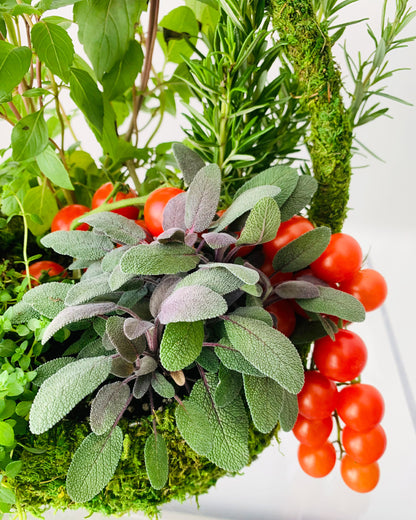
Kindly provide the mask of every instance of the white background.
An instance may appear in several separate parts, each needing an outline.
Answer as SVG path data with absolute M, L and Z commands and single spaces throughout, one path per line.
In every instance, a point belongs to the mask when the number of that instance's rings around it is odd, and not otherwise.
M 368 363 L 363 375 L 363 382 L 373 384 L 383 393 L 386 404 L 386 412 L 383 424 L 388 436 L 388 449 L 380 462 L 381 480 L 376 490 L 366 495 L 355 494 L 344 485 L 339 474 L 339 464 L 327 478 L 315 480 L 307 476 L 299 469 L 296 458 L 297 443 L 291 433 L 281 434 L 281 444 L 269 448 L 240 477 L 223 479 L 208 494 L 199 498 L 200 510 L 192 499 L 184 504 L 173 503 L 166 506 L 163 519 L 188 518 L 188 514 L 225 519 L 339 520 L 343 519 L 389 520 L 395 517 L 405 520 L 415 519 L 416 503 L 415 483 L 416 479 L 416 356 L 414 296 L 416 281 L 414 262 L 416 255 L 416 235 L 414 221 L 414 201 L 416 190 L 415 152 L 416 148 L 416 109 L 381 99 L 382 103 L 390 106 L 393 119 L 381 118 L 357 131 L 357 137 L 386 162 L 381 162 L 370 156 L 353 158 L 355 167 L 367 164 L 367 168 L 354 168 L 349 206 L 351 210 L 343 231 L 356 236 L 373 267 L 384 273 L 389 285 L 389 297 L 383 309 L 369 314 L 365 323 L 352 328 L 366 341 L 369 353 Z M 391 68 L 410 67 L 411 71 L 400 72 L 388 81 L 388 92 L 416 104 L 416 42 L 408 48 L 393 52 L 389 60 Z M 383 0 L 367 1 L 361 0 L 345 9 L 345 19 L 368 18 L 377 35 Z M 366 56 L 373 48 L 363 24 L 349 29 L 346 35 L 350 52 L 354 57 L 359 50 Z M 165 123 L 160 134 L 159 141 L 182 139 L 178 124 Z M 161 15 L 182 2 L 162 2 Z M 416 20 L 403 33 L 408 36 L 416 33 Z M 344 74 L 342 49 L 335 49 L 338 61 Z M 66 512 L 66 518 L 82 518 L 82 512 Z M 416 0 L 411 0 L 410 5 L 416 9 Z

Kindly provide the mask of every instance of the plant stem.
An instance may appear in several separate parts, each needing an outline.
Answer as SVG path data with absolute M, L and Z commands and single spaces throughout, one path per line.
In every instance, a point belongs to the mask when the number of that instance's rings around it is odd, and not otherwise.
M 29 263 L 27 254 L 28 240 L 28 226 L 27 222 L 26 213 L 24 209 L 22 204 L 16 194 L 13 195 L 20 209 L 23 222 L 24 226 L 23 249 L 23 259 L 25 267 L 26 275 L 28 282 L 28 289 L 31 289 L 31 280 L 29 270 Z

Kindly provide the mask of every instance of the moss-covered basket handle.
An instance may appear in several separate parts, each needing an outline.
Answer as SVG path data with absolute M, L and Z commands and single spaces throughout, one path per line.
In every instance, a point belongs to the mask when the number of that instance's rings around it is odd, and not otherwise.
M 306 141 L 312 163 L 313 173 L 318 183 L 318 189 L 312 201 L 309 215 L 314 224 L 329 226 L 333 232 L 339 232 L 346 217 L 351 174 L 350 157 L 351 159 L 352 131 L 349 115 L 344 106 L 340 91 L 342 85 L 340 73 L 332 56 L 330 38 L 317 20 L 310 0 L 271 0 L 273 20 L 273 25 L 287 44 L 287 54 L 298 80 L 299 89 L 298 93 L 301 105 L 310 116 L 310 132 Z

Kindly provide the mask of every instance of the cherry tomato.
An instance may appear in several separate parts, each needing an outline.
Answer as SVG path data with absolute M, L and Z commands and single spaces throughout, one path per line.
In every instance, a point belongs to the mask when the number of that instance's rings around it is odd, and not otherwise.
M 295 239 L 314 228 L 313 224 L 307 219 L 301 216 L 296 215 L 287 221 L 282 223 L 281 224 L 278 230 L 275 238 L 271 241 L 263 244 L 263 250 L 266 257 L 270 260 L 272 260 L 277 252 L 282 248 Z
M 29 273 L 31 277 L 37 279 L 32 281 L 32 286 L 36 286 L 40 283 L 36 280 L 40 280 L 44 278 L 56 276 L 62 273 L 66 269 L 56 262 L 43 260 L 41 261 L 35 262 L 29 266 Z M 22 274 L 26 275 L 26 269 Z
M 60 230 L 64 230 L 69 231 L 73 220 L 80 217 L 91 210 L 87 207 L 82 205 L 74 204 L 63 207 L 54 217 L 51 226 L 51 233 Z M 88 230 L 89 228 L 88 224 L 83 223 L 76 227 L 77 230 Z
M 326 249 L 321 256 L 310 265 L 314 275 L 323 280 L 329 283 L 334 283 L 341 282 L 352 276 L 360 270 L 362 261 L 362 251 L 360 246 L 356 240 L 349 235 L 342 233 L 336 233 L 331 236 L 330 242 Z
M 378 271 L 371 269 L 363 269 L 354 274 L 353 276 L 340 283 L 339 289 L 352 295 L 362 303 L 366 311 L 368 312 L 380 307 L 387 297 L 387 284 L 383 276 Z
M 152 240 L 152 236 L 148 229 L 147 228 L 144 220 L 142 219 L 137 219 L 139 220 L 135 220 L 136 224 L 140 226 L 146 233 L 146 239 L 144 239 L 148 242 L 151 242 Z
M 120 191 L 116 194 L 115 199 L 112 197 L 106 200 L 112 191 L 114 187 L 111 182 L 107 182 L 98 189 L 93 196 L 92 201 L 92 209 L 97 208 L 106 202 L 110 203 L 132 198 L 136 197 L 137 195 L 135 191 L 131 189 L 126 193 Z M 137 219 L 139 213 L 139 209 L 135 206 L 127 206 L 122 208 L 111 210 L 112 212 L 117 213 L 128 218 L 133 220 Z
M 184 192 L 183 190 L 175 187 L 161 187 L 152 192 L 148 197 L 144 206 L 144 219 L 147 228 L 153 236 L 157 236 L 163 232 L 163 211 L 169 201 L 177 195 Z
M 328 378 L 335 381 L 344 382 L 350 381 L 356 378 L 362 372 L 367 360 L 367 349 L 365 344 L 359 336 L 353 332 L 348 330 L 342 329 L 335 334 L 335 340 L 332 340 L 328 335 L 315 341 L 313 356 L 314 361 L 319 371 Z
M 285 336 L 289 337 L 293 332 L 295 328 L 296 323 L 296 319 L 295 314 L 290 302 L 285 300 L 280 300 L 273 303 L 265 308 L 268 312 L 274 315 L 277 321 L 276 329 L 283 333 Z
M 360 384 L 353 384 L 343 388 L 339 393 L 336 408 L 340 417 L 346 425 L 357 431 L 364 431 L 375 427 L 382 420 L 384 413 L 384 401 L 382 396 L 378 390 L 372 385 L 359 383 Z
M 372 429 L 360 432 L 354 430 L 347 426 L 345 426 L 342 432 L 342 444 L 347 454 L 356 462 L 360 464 L 370 464 L 376 461 L 382 456 L 385 451 L 387 443 L 386 434 L 380 423 Z
M 313 477 L 317 478 L 321 478 L 329 474 L 335 465 L 336 461 L 336 452 L 333 444 L 327 441 L 321 446 L 316 448 L 301 444 L 299 445 L 298 452 L 298 460 L 300 465 L 304 472 Z
M 341 459 L 341 475 L 346 485 L 356 492 L 365 493 L 374 489 L 378 483 L 380 474 L 379 466 L 377 462 L 365 465 L 357 463 L 347 454 Z
M 323 419 L 330 416 L 334 410 L 337 402 L 337 396 L 338 392 L 335 383 L 317 371 L 305 371 L 305 382 L 301 391 L 298 395 L 299 414 L 311 420 Z
M 299 442 L 310 447 L 318 447 L 323 445 L 328 439 L 333 427 L 332 417 L 327 417 L 321 420 L 310 420 L 299 414 L 296 422 L 292 430 L 295 436 Z

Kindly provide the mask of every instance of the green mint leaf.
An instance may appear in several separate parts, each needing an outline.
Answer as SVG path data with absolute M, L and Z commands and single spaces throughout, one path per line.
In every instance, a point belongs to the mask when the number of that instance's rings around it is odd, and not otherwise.
M 21 81 L 28 70 L 32 59 L 32 52 L 27 46 L 15 47 L 6 41 L 0 40 L 0 75 L 1 79 L 0 90 L 0 102 L 3 102 L 2 99 L 7 97 L 12 91 Z
M 74 362 L 74 358 L 70 357 L 61 357 L 49 361 L 43 364 L 36 368 L 36 376 L 32 383 L 36 386 L 40 387 L 45 381 L 59 370 L 68 364 Z
M 253 422 L 256 428 L 263 433 L 270 433 L 277 424 L 283 404 L 283 397 L 284 389 L 275 381 L 268 377 L 258 377 L 247 375 L 243 375 L 245 394 Z
M 36 156 L 36 161 L 43 174 L 54 184 L 65 189 L 74 190 L 74 186 L 73 186 L 68 173 L 63 164 L 51 147 L 49 145 L 45 150 Z
M 56 252 L 63 255 L 90 260 L 99 260 L 103 258 L 105 254 L 113 249 L 113 243 L 107 237 L 98 235 L 90 231 L 76 231 L 56 231 L 47 235 L 41 239 L 41 244 L 46 247 L 50 247 Z
M 221 169 L 215 164 L 210 164 L 202 168 L 195 176 L 188 189 L 187 194 L 185 210 L 185 223 L 188 228 L 195 232 L 202 232 L 210 225 L 216 213 L 219 201 L 221 188 Z
M 82 304 L 87 302 L 98 296 L 111 292 L 111 290 L 108 282 L 109 278 L 109 273 L 104 273 L 89 279 L 79 281 L 78 283 L 70 287 L 65 299 L 65 305 L 69 306 Z
M 173 322 L 191 322 L 214 318 L 227 312 L 228 306 L 224 298 L 220 295 L 207 287 L 201 286 L 187 286 L 176 290 L 162 302 L 158 317 L 162 324 L 167 324 Z
M 70 37 L 64 28 L 54 23 L 47 21 L 41 20 L 32 27 L 31 32 L 32 43 L 39 58 L 51 71 L 65 81 L 68 81 L 69 71 L 74 59 L 74 46 Z
M 67 365 L 51 376 L 43 383 L 35 397 L 30 413 L 30 429 L 32 433 L 37 434 L 43 433 L 52 427 L 66 415 L 84 398 L 93 391 L 106 379 L 109 374 L 111 365 L 111 358 L 101 356 L 99 357 L 81 359 Z
M 115 242 L 128 245 L 133 245 L 137 244 L 142 240 L 146 238 L 146 234 L 141 226 L 137 225 L 135 221 L 113 212 L 99 212 L 99 213 L 88 215 L 80 219 L 80 222 L 85 222 L 94 228 L 94 231 L 105 235 Z
M 233 346 L 254 366 L 264 374 L 268 376 L 292 393 L 298 393 L 302 388 L 304 381 L 304 372 L 300 357 L 296 349 L 287 337 L 275 329 L 258 320 L 233 315 L 227 317 L 224 323 L 227 334 Z
M 106 486 L 113 476 L 121 456 L 123 445 L 123 434 L 121 429 L 117 426 L 109 433 L 99 436 L 94 433 L 89 434 L 83 441 L 76 451 L 73 458 L 67 474 L 66 485 L 67 493 L 74 502 L 80 503 L 89 501 L 93 498 Z
M 165 441 L 162 435 L 157 432 L 154 434 L 150 434 L 146 441 L 144 452 L 146 470 L 151 486 L 155 489 L 162 489 L 167 483 L 169 471 L 168 454 Z
M 222 268 L 227 270 L 236 277 L 240 279 L 244 284 L 255 285 L 259 280 L 259 274 L 256 270 L 237 264 L 217 262 L 215 263 L 211 263 L 201 264 L 200 269 L 222 269 Z
M 55 318 L 65 307 L 65 299 L 69 291 L 73 286 L 69 284 L 57 282 L 49 282 L 40 285 L 33 288 L 25 294 L 22 301 L 27 304 L 31 305 L 34 310 L 50 319 Z
M 17 161 L 21 161 L 32 158 L 41 153 L 49 144 L 48 129 L 43 114 L 43 110 L 28 115 L 19 120 L 13 128 L 11 136 L 11 142 L 13 153 L 13 160 Z
M 194 178 L 198 171 L 205 166 L 204 162 L 197 152 L 192 150 L 186 146 L 180 143 L 174 143 L 172 147 L 173 152 L 179 168 L 183 174 L 184 182 L 189 186 Z
M 303 309 L 309 312 L 332 315 L 338 317 L 343 320 L 354 322 L 362 322 L 365 318 L 365 310 L 362 304 L 355 298 L 349 294 L 329 287 L 319 286 L 320 295 L 318 298 L 308 299 L 300 299 L 296 300 Z
M 166 325 L 160 345 L 160 360 L 164 368 L 169 371 L 177 371 L 182 369 L 189 365 L 196 360 L 201 352 L 204 338 L 204 326 L 202 321 L 197 321 L 193 322 L 184 322 L 170 323 Z
M 223 365 L 220 365 L 218 373 L 219 383 L 215 390 L 214 398 L 215 404 L 219 407 L 227 406 L 239 395 L 241 390 L 243 381 L 240 373 L 229 369 Z
M 224 267 L 214 269 L 201 269 L 201 268 L 186 276 L 176 285 L 176 289 L 193 285 L 204 286 L 222 295 L 232 292 L 240 288 L 244 283 L 241 279 Z
M 297 396 L 284 390 L 283 395 L 283 403 L 281 411 L 279 420 L 282 430 L 287 432 L 292 430 L 295 424 L 298 414 L 298 403 Z
M 195 268 L 199 262 L 199 258 L 196 254 L 194 249 L 185 245 L 173 243 L 167 244 L 161 244 L 154 242 L 148 245 L 142 244 L 131 248 L 123 255 L 120 265 L 122 272 L 135 274 L 150 275 L 175 274 L 181 272 L 186 272 Z
M 182 405 L 178 405 L 175 410 L 176 424 L 182 436 L 186 442 L 194 451 L 200 455 L 204 455 L 212 449 L 212 431 L 205 410 L 195 402 L 189 399 L 183 401 Z
M 14 440 L 15 440 L 13 427 L 9 424 L 3 421 L 0 421 L 0 445 L 3 446 L 10 447 L 14 444 Z
M 300 175 L 296 187 L 290 196 L 280 208 L 281 214 L 281 221 L 284 222 L 288 220 L 293 216 L 297 214 L 308 205 L 317 189 L 318 184 L 315 178 L 308 175 Z
M 212 437 L 212 448 L 203 454 L 212 462 L 223 469 L 233 472 L 241 470 L 248 462 L 249 455 L 248 450 L 248 419 L 244 405 L 241 397 L 237 397 L 229 404 L 220 408 L 215 405 L 214 398 L 216 388 L 218 384 L 218 377 L 210 372 L 206 377 L 208 388 L 206 388 L 202 379 L 196 382 L 191 392 L 190 401 L 195 403 L 204 410 L 210 426 L 209 430 Z
M 117 309 L 117 306 L 111 302 L 106 302 L 104 303 L 94 303 L 65 308 L 59 313 L 48 326 L 45 330 L 42 339 L 42 344 L 44 344 L 58 331 L 62 328 L 72 323 L 76 322 L 113 311 Z
M 223 364 L 225 366 L 230 369 L 242 374 L 246 374 L 260 377 L 264 377 L 264 374 L 247 361 L 239 351 L 235 350 L 230 350 L 234 348 L 228 338 L 224 337 L 219 340 L 218 344 L 228 347 L 228 348 L 219 347 L 215 347 L 215 352 L 218 357 Z
M 275 271 L 288 272 L 293 272 L 303 269 L 308 266 L 322 254 L 328 245 L 331 237 L 331 232 L 330 228 L 324 227 L 320 227 L 305 233 L 292 241 L 277 252 L 273 259 L 273 267 Z
M 165 398 L 169 399 L 175 397 L 175 388 L 163 375 L 158 372 L 154 372 L 151 381 L 151 385 L 155 392 Z
M 251 244 L 256 245 L 268 242 L 274 239 L 278 230 L 280 223 L 280 211 L 278 206 L 274 199 L 266 197 L 256 203 L 249 214 L 245 224 L 237 241 L 237 245 L 246 244 Z
M 109 431 L 114 425 L 116 421 L 126 408 L 130 400 L 130 387 L 122 382 L 114 382 L 101 387 L 91 404 L 90 417 L 90 423 L 92 431 L 98 435 L 102 435 Z
M 232 203 L 222 216 L 215 222 L 213 226 L 217 232 L 224 230 L 227 226 L 246 212 L 251 210 L 260 199 L 267 197 L 276 197 L 280 192 L 280 188 L 275 186 L 267 185 L 265 186 L 259 186 L 244 191 L 236 197 Z

